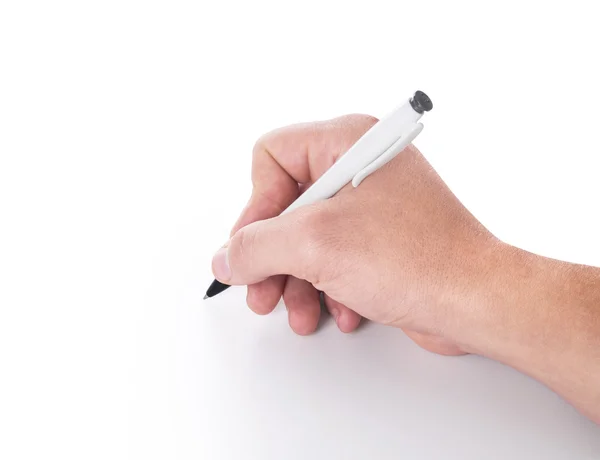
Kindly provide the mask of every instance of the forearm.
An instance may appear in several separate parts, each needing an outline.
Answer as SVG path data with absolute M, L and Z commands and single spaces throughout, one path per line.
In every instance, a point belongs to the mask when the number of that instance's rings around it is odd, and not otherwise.
M 546 258 L 504 245 L 499 245 L 500 249 L 490 252 L 485 260 L 491 268 L 481 272 L 482 282 L 477 296 L 479 308 L 473 308 L 474 332 L 466 346 L 474 352 L 502 362 L 530 375 L 548 386 L 569 401 L 588 417 L 600 424 L 600 268 L 566 263 Z

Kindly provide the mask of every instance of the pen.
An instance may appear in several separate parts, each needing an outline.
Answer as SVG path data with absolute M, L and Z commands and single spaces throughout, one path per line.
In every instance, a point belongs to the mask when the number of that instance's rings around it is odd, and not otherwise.
M 418 123 L 423 114 L 431 110 L 433 106 L 430 98 L 423 91 L 416 91 L 414 95 L 396 109 L 373 126 L 310 187 L 291 204 L 282 214 L 289 212 L 299 207 L 332 197 L 350 181 L 355 188 L 368 176 L 391 160 L 412 142 L 423 129 L 422 123 Z M 204 299 L 213 297 L 230 287 L 214 279 L 207 291 Z

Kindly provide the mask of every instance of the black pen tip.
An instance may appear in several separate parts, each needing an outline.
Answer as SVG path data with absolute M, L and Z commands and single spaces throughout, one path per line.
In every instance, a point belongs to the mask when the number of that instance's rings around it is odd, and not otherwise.
M 203 300 L 205 300 L 209 298 L 209 296 L 208 295 L 204 295 Z
M 231 286 L 218 282 L 220 281 L 214 280 L 207 290 L 206 293 L 205 299 L 213 297 L 229 288 Z

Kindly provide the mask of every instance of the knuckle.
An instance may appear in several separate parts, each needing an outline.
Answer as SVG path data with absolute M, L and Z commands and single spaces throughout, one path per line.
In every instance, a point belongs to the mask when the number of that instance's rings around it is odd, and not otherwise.
M 256 232 L 253 225 L 251 224 L 239 230 L 232 238 L 230 242 L 230 263 L 234 263 L 239 266 L 244 266 L 247 262 L 251 260 L 254 249 L 256 238 Z
M 359 130 L 366 131 L 369 129 L 379 121 L 379 119 L 373 116 L 366 114 L 350 114 L 342 117 L 341 121 L 346 125 L 352 128 L 355 128 Z
M 285 128 L 277 128 L 262 135 L 256 140 L 252 150 L 253 158 L 264 154 L 265 152 L 270 153 L 274 143 L 276 144 L 281 135 Z
M 264 150 L 266 150 L 265 145 L 265 134 L 258 139 L 256 141 L 253 147 L 252 152 L 252 158 L 253 162 L 255 162 L 259 156 L 263 154 Z
M 256 154 L 262 150 L 266 149 L 266 142 L 267 144 L 269 138 L 272 137 L 274 131 L 271 131 L 261 135 L 258 139 L 257 138 L 253 147 L 253 154 Z

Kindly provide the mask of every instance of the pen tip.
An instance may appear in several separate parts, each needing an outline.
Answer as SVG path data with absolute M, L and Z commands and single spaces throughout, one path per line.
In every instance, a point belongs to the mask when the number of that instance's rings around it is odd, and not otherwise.
M 205 295 L 203 298 L 203 300 L 205 300 L 209 298 L 208 295 Z

